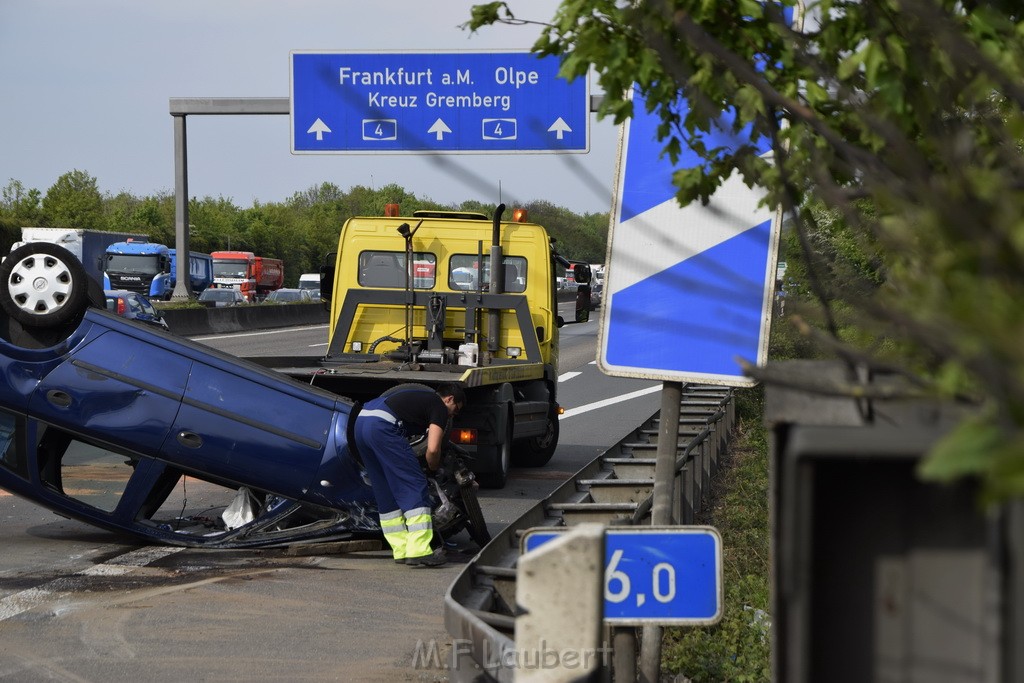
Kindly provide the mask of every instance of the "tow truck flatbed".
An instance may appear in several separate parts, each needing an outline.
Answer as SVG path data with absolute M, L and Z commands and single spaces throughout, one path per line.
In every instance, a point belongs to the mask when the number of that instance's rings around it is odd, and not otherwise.
M 448 382 L 458 382 L 467 387 L 477 387 L 496 383 L 543 378 L 545 369 L 543 363 L 528 363 L 512 361 L 500 362 L 484 367 L 471 367 L 423 363 L 398 362 L 385 359 L 374 360 L 365 354 L 353 355 L 354 359 L 328 359 L 317 357 L 274 356 L 254 357 L 250 359 L 265 367 L 299 380 L 317 384 L 316 378 L 322 378 L 327 382 L 344 378 L 346 382 L 356 379 L 374 381 L 431 383 Z

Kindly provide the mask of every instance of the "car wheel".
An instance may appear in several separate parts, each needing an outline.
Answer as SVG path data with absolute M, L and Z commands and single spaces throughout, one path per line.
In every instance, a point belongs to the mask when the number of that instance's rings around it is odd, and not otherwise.
M 511 464 L 512 452 L 512 418 L 509 414 L 504 438 L 501 443 L 496 444 L 496 469 L 490 472 L 477 473 L 477 479 L 482 487 L 492 489 L 500 489 L 505 486 Z
M 466 529 L 472 540 L 481 548 L 487 545 L 491 539 L 478 499 L 475 486 L 471 483 L 461 487 L 462 504 L 467 517 Z
M 89 301 L 88 290 L 89 279 L 83 266 L 73 254 L 59 245 L 43 242 L 26 243 L 13 251 L 0 265 L 0 308 L 13 319 L 27 327 L 52 327 L 66 324 L 82 313 Z

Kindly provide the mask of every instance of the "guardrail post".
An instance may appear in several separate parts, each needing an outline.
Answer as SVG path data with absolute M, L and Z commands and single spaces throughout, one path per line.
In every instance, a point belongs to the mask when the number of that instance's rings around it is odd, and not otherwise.
M 553 683 L 589 679 L 606 665 L 607 650 L 602 648 L 604 597 L 604 525 L 584 523 L 519 558 L 516 579 L 516 603 L 523 613 L 515 618 L 515 653 L 514 680 L 518 683 Z
M 618 683 L 633 683 L 636 679 L 636 629 L 629 627 L 621 627 L 614 630 L 613 645 L 614 650 L 613 659 L 614 680 Z
M 682 394 L 682 382 L 663 382 L 662 389 L 660 424 L 655 469 L 655 479 L 653 492 L 652 525 L 664 526 L 672 523 L 671 517 L 676 460 L 678 451 L 680 406 Z M 660 667 L 662 628 L 655 626 L 643 626 L 643 635 L 641 645 L 640 665 L 641 681 L 658 682 L 660 678 Z
M 710 488 L 712 465 L 712 461 L 716 461 L 718 457 L 719 444 L 716 431 L 712 430 L 710 436 L 704 443 L 708 448 L 702 448 L 701 488 L 702 490 L 702 496 L 706 494 L 710 495 Z
M 693 474 L 695 461 L 692 450 L 681 470 L 681 485 L 682 497 L 681 495 L 682 506 L 680 517 L 682 524 L 693 524 L 694 520 L 694 478 Z
M 692 465 L 691 472 L 693 485 L 692 500 L 692 510 L 695 517 L 702 512 L 703 506 L 702 502 L 704 490 L 703 477 L 704 461 L 707 456 L 708 442 L 708 436 L 706 433 L 697 448 L 695 457 L 691 461 Z

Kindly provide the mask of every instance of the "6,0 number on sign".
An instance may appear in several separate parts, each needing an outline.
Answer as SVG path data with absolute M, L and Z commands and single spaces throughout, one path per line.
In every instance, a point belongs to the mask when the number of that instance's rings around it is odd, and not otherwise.
M 607 528 L 605 532 L 604 603 L 604 622 L 613 625 L 636 625 L 649 624 L 682 625 L 712 624 L 720 620 L 722 607 L 721 564 L 721 540 L 716 530 L 710 527 L 651 527 Z M 523 552 L 530 552 L 560 533 L 546 528 L 527 531 L 523 539 Z

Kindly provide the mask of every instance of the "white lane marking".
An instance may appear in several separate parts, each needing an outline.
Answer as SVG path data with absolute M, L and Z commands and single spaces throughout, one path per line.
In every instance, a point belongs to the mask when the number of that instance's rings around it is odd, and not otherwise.
M 558 377 L 558 382 L 563 382 L 582 374 L 581 372 L 566 372 Z
M 227 335 L 210 336 L 200 337 L 191 337 L 191 339 L 198 341 L 203 341 L 229 339 L 244 337 L 285 333 L 300 331 L 304 331 L 320 329 L 327 329 L 329 325 L 316 325 L 314 326 L 307 326 L 299 328 L 292 328 L 273 330 L 265 330 L 246 333 L 238 333 Z
M 24 590 L 0 599 L 0 622 L 50 601 L 65 597 L 74 589 L 71 577 L 59 577 L 40 586 Z M 92 566 L 75 573 L 76 576 L 113 576 L 127 574 L 135 569 L 185 549 L 184 547 L 162 547 L 152 546 L 135 550 L 113 558 L 102 564 Z
M 660 391 L 662 389 L 661 385 L 656 385 L 648 388 L 606 399 L 582 406 L 567 410 L 559 417 L 562 419 L 619 403 Z

